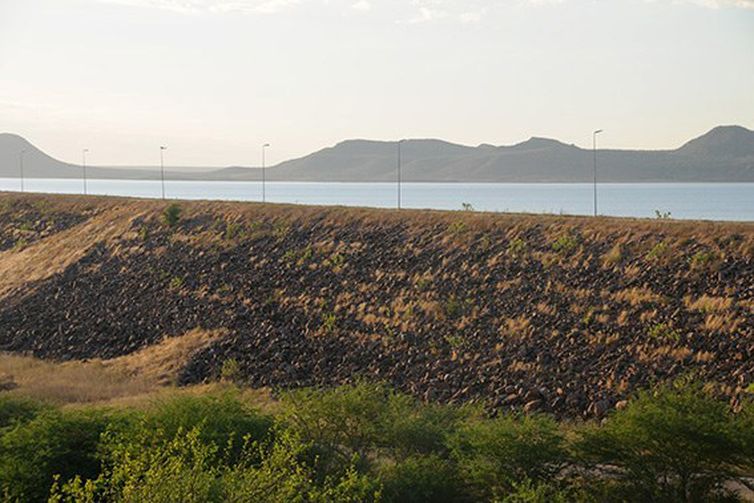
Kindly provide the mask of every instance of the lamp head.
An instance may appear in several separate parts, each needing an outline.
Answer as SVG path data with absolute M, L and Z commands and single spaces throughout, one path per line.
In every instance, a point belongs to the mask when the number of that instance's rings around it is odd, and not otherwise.
M 604 130 L 601 129 L 594 131 L 595 136 L 597 134 L 599 134 L 603 132 L 603 131 Z

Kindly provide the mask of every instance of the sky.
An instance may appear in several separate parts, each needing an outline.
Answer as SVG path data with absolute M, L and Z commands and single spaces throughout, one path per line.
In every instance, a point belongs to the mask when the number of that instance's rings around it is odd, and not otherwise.
M 269 142 L 268 164 L 303 155 L 346 139 L 439 138 L 463 144 L 512 145 L 533 136 L 550 137 L 583 146 L 591 146 L 591 131 L 603 128 L 602 148 L 672 149 L 718 125 L 737 124 L 754 129 L 754 0 L 0 0 L 0 131 L 19 134 L 58 159 L 78 163 L 83 148 L 89 148 L 89 163 L 104 165 L 154 165 L 159 162 L 159 145 L 167 145 L 166 164 L 181 166 L 259 165 L 261 145 Z

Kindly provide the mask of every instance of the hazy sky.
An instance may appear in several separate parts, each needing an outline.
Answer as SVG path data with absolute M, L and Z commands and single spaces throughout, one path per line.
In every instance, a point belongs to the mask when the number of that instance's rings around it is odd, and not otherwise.
M 173 165 L 255 165 L 259 159 L 259 144 L 271 142 L 268 158 L 273 162 L 301 155 L 348 138 L 435 137 L 466 144 L 513 144 L 536 134 L 587 146 L 594 128 L 605 128 L 602 145 L 617 148 L 672 148 L 718 124 L 736 124 L 754 128 L 754 0 L 107 0 L 0 0 L 0 131 L 19 133 L 57 158 L 78 163 L 81 149 L 88 146 L 94 164 L 156 164 L 159 144 L 169 145 L 166 162 Z

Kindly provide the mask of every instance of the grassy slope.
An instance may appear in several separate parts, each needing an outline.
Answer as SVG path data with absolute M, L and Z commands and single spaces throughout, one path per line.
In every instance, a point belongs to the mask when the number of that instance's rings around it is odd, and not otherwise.
M 740 224 L 420 211 L 401 211 L 209 202 L 179 202 L 183 212 L 178 225 L 171 229 L 161 221 L 164 202 L 133 199 L 3 194 L 0 201 L 0 348 L 55 359 L 117 358 L 201 328 L 221 334 L 179 359 L 185 364 L 176 377 L 183 384 L 215 379 L 226 360 L 239 361 L 241 378 L 255 386 L 295 386 L 347 382 L 359 376 L 387 381 L 422 398 L 456 401 L 486 399 L 494 407 L 540 409 L 568 416 L 601 414 L 639 387 L 694 371 L 735 401 L 754 378 L 751 350 L 754 339 L 754 225 Z

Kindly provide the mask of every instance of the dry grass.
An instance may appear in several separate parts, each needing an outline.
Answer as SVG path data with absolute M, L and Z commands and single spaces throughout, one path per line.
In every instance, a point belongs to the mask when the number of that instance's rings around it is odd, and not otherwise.
M 737 329 L 741 326 L 743 320 L 737 317 L 732 313 L 727 313 L 725 314 L 709 314 L 705 319 L 703 326 L 704 330 L 711 332 L 726 333 L 735 333 Z
M 526 337 L 530 335 L 532 330 L 530 319 L 523 315 L 517 317 L 506 319 L 500 327 L 499 332 L 501 335 L 509 337 Z
M 222 332 L 207 332 L 196 330 L 181 337 L 169 338 L 160 343 L 128 355 L 109 360 L 99 360 L 60 362 L 44 361 L 33 357 L 10 354 L 0 354 L 0 383 L 9 389 L 8 393 L 17 394 L 60 405 L 92 404 L 111 405 L 132 405 L 145 404 L 155 399 L 179 392 L 173 385 L 180 369 L 195 351 L 221 336 Z M 258 398 L 261 403 L 269 402 L 269 392 L 265 390 L 247 390 L 250 399 Z M 180 393 L 205 393 L 221 384 L 186 387 Z
M 134 208 L 114 208 L 110 211 L 103 213 L 79 225 L 31 244 L 21 251 L 9 250 L 0 253 L 0 298 L 19 286 L 50 277 L 81 258 L 96 244 L 123 235 L 130 226 L 131 219 L 138 215 Z
M 684 298 L 684 303 L 689 310 L 698 311 L 708 313 L 719 313 L 729 310 L 733 305 L 733 299 L 726 297 L 716 297 L 704 295 L 694 301 L 689 297 Z
M 141 396 L 154 392 L 158 386 L 142 376 L 135 376 L 121 370 L 112 368 L 100 361 L 55 363 L 24 356 L 4 354 L 0 356 L 0 380 L 16 386 L 11 392 L 58 404 L 106 402 L 127 397 Z
M 665 302 L 665 300 L 661 295 L 657 294 L 648 288 L 631 288 L 629 289 L 621 290 L 612 294 L 613 300 L 620 302 L 628 302 L 632 307 L 647 303 L 656 303 L 660 304 Z
M 179 371 L 196 351 L 204 347 L 213 341 L 225 335 L 226 330 L 206 331 L 197 329 L 179 337 L 165 338 L 162 342 L 145 348 L 134 353 L 113 359 L 94 363 L 101 363 L 105 368 L 139 378 L 155 384 L 162 385 L 174 384 Z
M 616 243 L 611 250 L 604 254 L 603 259 L 603 267 L 609 268 L 614 266 L 620 263 L 623 258 L 623 251 L 621 243 Z

